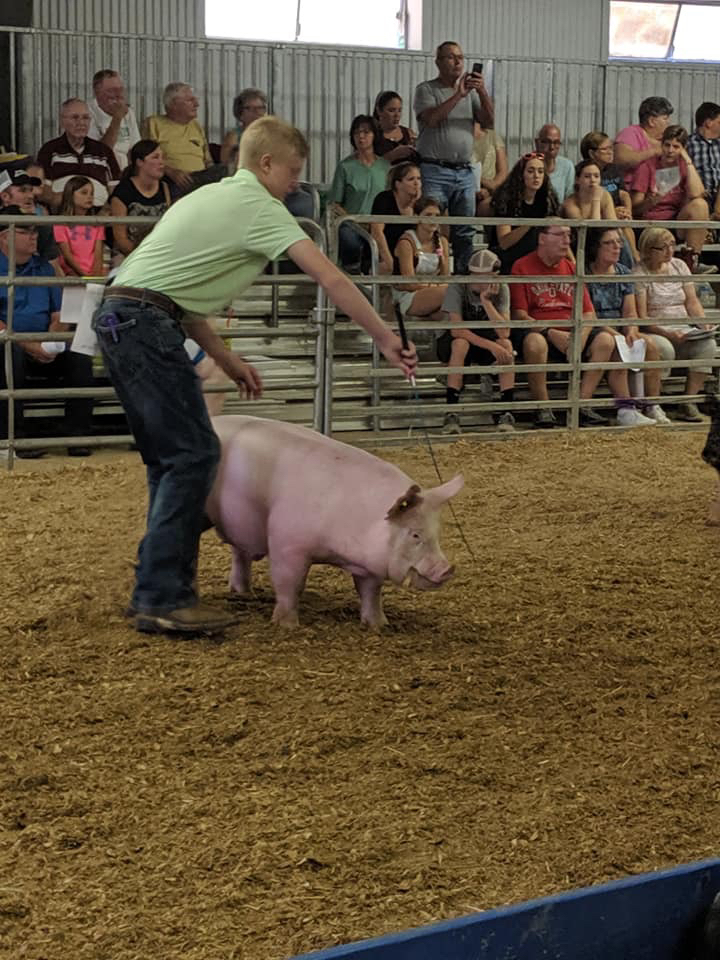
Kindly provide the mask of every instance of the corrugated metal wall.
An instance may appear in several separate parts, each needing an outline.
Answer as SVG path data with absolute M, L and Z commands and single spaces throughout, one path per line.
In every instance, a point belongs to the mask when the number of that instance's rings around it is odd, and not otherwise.
M 231 101 L 240 88 L 252 84 L 268 91 L 275 111 L 307 133 L 312 151 L 307 175 L 315 182 L 329 181 L 338 159 L 349 152 L 347 133 L 353 115 L 370 109 L 377 91 L 396 88 L 406 100 L 406 121 L 409 117 L 415 84 L 435 74 L 431 55 L 401 51 L 389 58 L 383 51 L 357 51 L 298 46 L 271 46 L 218 41 L 162 40 L 37 31 L 17 36 L 22 82 L 18 147 L 31 152 L 57 133 L 58 105 L 71 95 L 90 96 L 89 82 L 95 70 L 112 64 L 126 78 L 130 99 L 140 118 L 161 110 L 160 95 L 166 82 L 183 78 L 192 84 L 201 99 L 201 118 L 212 141 L 219 141 L 232 124 Z M 493 61 L 492 76 L 497 128 L 506 138 L 511 161 L 532 146 L 534 133 L 542 123 L 553 119 L 563 130 L 566 155 L 575 158 L 580 137 L 600 125 L 611 134 L 634 120 L 640 99 L 651 94 L 664 94 L 675 104 L 678 121 L 692 126 L 692 111 L 702 99 L 720 100 L 720 73 L 713 69 L 702 70 L 677 67 L 599 65 L 551 60 L 497 60 Z
M 674 106 L 673 120 L 692 130 L 694 126 L 694 110 L 703 101 L 720 102 L 720 71 L 716 68 L 681 67 L 669 68 L 654 65 L 636 66 L 610 64 L 605 70 L 604 115 L 605 129 L 611 132 L 637 121 L 637 106 L 646 96 L 666 96 Z
M 432 50 L 443 40 L 454 39 L 466 49 L 476 49 L 486 57 L 513 57 L 584 60 L 596 62 L 604 56 L 603 44 L 604 24 L 608 22 L 607 0 L 441 0 L 429 0 L 423 4 L 423 41 L 425 49 Z
M 162 90 L 170 80 L 185 80 L 193 85 L 201 101 L 200 114 L 211 140 L 221 139 L 226 126 L 230 124 L 232 99 L 239 89 L 250 84 L 269 90 L 271 86 L 272 49 L 261 45 L 241 45 L 234 43 L 107 37 L 97 34 L 79 34 L 38 32 L 18 35 L 21 70 L 21 98 L 19 147 L 27 151 L 35 151 L 46 140 L 58 134 L 58 105 L 71 96 L 92 97 L 91 78 L 98 69 L 110 66 L 120 71 L 126 82 L 129 99 L 139 119 L 162 110 Z
M 177 37 L 200 38 L 204 36 L 204 0 L 33 0 L 33 25 L 38 28 L 104 33 L 122 33 L 153 37 Z
M 274 110 L 307 133 L 311 148 L 308 176 L 317 183 L 330 180 L 337 160 L 349 151 L 347 133 L 352 116 L 369 109 L 378 91 L 396 88 L 406 100 L 405 121 L 415 125 L 410 113 L 414 85 L 436 74 L 431 53 L 213 41 L 203 40 L 205 0 L 36 0 L 34 7 L 36 33 L 17 36 L 22 82 L 18 147 L 31 151 L 57 132 L 58 103 L 72 95 L 90 96 L 89 82 L 95 70 L 112 65 L 123 74 L 139 118 L 159 110 L 162 87 L 171 80 L 187 79 L 201 98 L 201 118 L 212 141 L 219 141 L 232 124 L 231 103 L 237 91 L 248 84 L 267 90 Z M 637 104 L 648 94 L 664 94 L 675 104 L 677 120 L 691 126 L 694 107 L 704 99 L 720 100 L 720 72 L 710 68 L 604 64 L 609 0 L 425 0 L 423 38 L 428 52 L 442 39 L 454 38 L 463 44 L 468 60 L 493 60 L 489 73 L 496 105 L 496 127 L 507 139 L 511 161 L 531 146 L 536 128 L 550 119 L 560 125 L 567 155 L 574 158 L 581 135 L 599 125 L 611 134 L 636 119 Z
M 476 49 L 485 57 L 520 57 L 596 61 L 604 56 L 603 42 L 604 24 L 607 20 L 607 0 L 442 0 L 425 0 L 423 14 L 423 47 L 430 52 L 442 40 L 454 38 L 467 49 Z M 33 26 L 42 29 L 64 29 L 83 32 L 126 33 L 144 36 L 204 38 L 204 0 L 59 0 L 34 0 Z

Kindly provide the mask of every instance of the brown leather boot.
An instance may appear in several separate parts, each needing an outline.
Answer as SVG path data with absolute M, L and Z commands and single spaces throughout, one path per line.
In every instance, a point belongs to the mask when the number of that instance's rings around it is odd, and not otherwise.
M 199 603 L 193 606 L 177 609 L 167 613 L 155 614 L 147 612 L 137 612 L 135 619 L 135 629 L 141 632 L 156 633 L 170 632 L 193 633 L 204 633 L 208 634 L 217 633 L 238 622 L 238 618 L 203 603 Z

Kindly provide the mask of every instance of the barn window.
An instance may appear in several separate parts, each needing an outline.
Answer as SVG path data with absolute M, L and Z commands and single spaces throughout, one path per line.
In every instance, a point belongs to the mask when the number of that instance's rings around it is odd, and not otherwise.
M 713 3 L 688 0 L 681 2 L 650 2 L 643 0 L 611 0 L 609 54 L 611 58 L 630 58 L 673 61 L 719 61 L 717 37 L 720 33 L 720 2 Z
M 347 4 L 341 3 L 329 3 L 325 0 L 273 0 L 269 2 L 230 4 L 225 0 L 205 0 L 207 37 L 229 38 L 253 41 L 295 42 L 331 45 L 417 49 L 421 49 L 421 0 L 362 0 L 362 16 L 349 16 Z

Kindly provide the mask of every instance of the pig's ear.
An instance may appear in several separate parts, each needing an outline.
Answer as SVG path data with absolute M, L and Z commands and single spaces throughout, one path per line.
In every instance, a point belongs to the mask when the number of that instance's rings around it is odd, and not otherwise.
M 419 496 L 420 492 L 420 487 L 415 484 L 409 487 L 406 493 L 395 502 L 386 515 L 385 519 L 390 520 L 395 520 L 407 513 L 410 509 L 419 505 L 423 502 L 423 498 Z
M 432 508 L 438 509 L 460 491 L 464 485 L 464 479 L 462 474 L 458 474 L 454 478 L 439 486 L 431 489 L 425 492 L 425 498 L 428 506 Z

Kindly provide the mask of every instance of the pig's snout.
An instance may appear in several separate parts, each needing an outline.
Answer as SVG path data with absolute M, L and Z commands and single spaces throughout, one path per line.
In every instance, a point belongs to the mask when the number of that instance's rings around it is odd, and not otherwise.
M 414 568 L 411 568 L 410 575 L 410 584 L 414 589 L 423 590 L 437 589 L 445 583 L 454 575 L 455 569 L 454 565 L 447 565 L 439 570 L 432 570 L 427 576 L 422 574 Z

